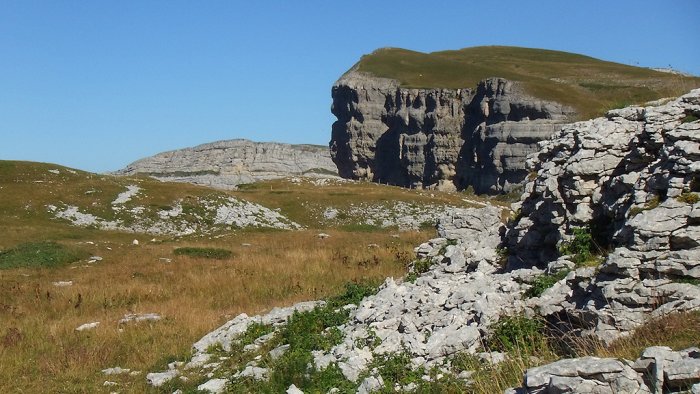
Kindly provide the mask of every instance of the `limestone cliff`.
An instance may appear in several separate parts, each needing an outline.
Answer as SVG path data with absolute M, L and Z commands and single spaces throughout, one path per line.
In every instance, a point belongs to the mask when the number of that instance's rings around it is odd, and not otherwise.
M 481 81 L 477 86 L 460 89 L 416 89 L 404 88 L 395 80 L 376 77 L 353 69 L 341 77 L 332 88 L 332 111 L 338 120 L 332 125 L 331 154 L 341 177 L 359 179 L 410 187 L 448 189 L 473 187 L 478 193 L 508 191 L 526 179 L 525 158 L 537 150 L 537 142 L 546 138 L 572 117 L 574 110 L 558 103 L 538 99 L 525 94 L 518 83 L 501 78 L 491 78 Z
M 161 180 L 180 181 L 227 189 L 235 188 L 239 184 L 297 175 L 329 177 L 336 176 L 337 172 L 326 147 L 311 145 L 296 145 L 268 142 L 254 142 L 242 139 L 235 139 L 210 143 L 188 148 L 161 153 L 132 163 L 116 173 L 120 175 L 147 174 Z

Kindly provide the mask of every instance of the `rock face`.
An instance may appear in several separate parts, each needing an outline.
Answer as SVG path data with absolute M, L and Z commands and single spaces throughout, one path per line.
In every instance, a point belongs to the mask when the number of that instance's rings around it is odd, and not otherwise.
M 530 369 L 525 373 L 522 388 L 507 390 L 506 394 L 553 393 L 639 393 L 696 392 L 700 391 L 700 348 L 691 348 L 675 352 L 669 347 L 656 346 L 645 349 L 640 358 L 634 361 L 589 357 L 562 360 L 543 366 Z M 692 391 L 683 391 L 689 387 Z
M 649 319 L 673 312 L 700 310 L 700 197 L 697 193 L 700 170 L 700 89 L 664 104 L 612 111 L 605 117 L 568 126 L 541 145 L 542 150 L 529 158 L 530 168 L 538 175 L 528 183 L 521 201 L 513 205 L 519 212 L 507 225 L 502 223 L 500 210 L 494 206 L 453 210 L 439 220 L 438 237 L 418 246 L 412 274 L 401 280 L 387 279 L 375 294 L 354 305 L 346 305 L 350 319 L 332 329 L 339 339 L 332 347 L 312 351 L 313 361 L 308 370 L 320 371 L 333 366 L 361 393 L 386 387 L 387 376 L 382 376 L 376 366 L 387 354 L 406 354 L 412 365 L 448 374 L 451 356 L 466 352 L 494 364 L 508 355 L 483 351 L 495 323 L 506 316 L 541 316 L 567 337 L 594 336 L 606 343 L 628 334 Z M 522 387 L 509 393 L 664 393 L 690 389 L 700 393 L 700 350 L 692 348 L 677 352 L 659 346 L 647 349 L 637 361 L 585 357 L 560 361 L 528 370 Z M 610 252 L 596 260 L 580 262 L 577 255 L 560 255 L 558 247 L 579 237 L 582 228 L 589 228 L 588 233 Z M 216 341 L 224 346 L 239 337 L 251 320 L 243 314 L 194 345 L 199 353 Z M 545 275 L 564 274 L 551 287 L 532 293 Z M 281 324 L 286 315 L 277 311 L 256 319 Z M 460 371 L 459 376 L 469 379 L 469 371 Z
M 225 189 L 233 189 L 239 184 L 263 180 L 302 175 L 313 177 L 337 177 L 337 170 L 326 147 L 311 145 L 294 145 L 278 143 L 262 143 L 239 139 L 204 144 L 194 147 L 166 152 L 139 160 L 116 172 L 119 175 L 147 174 L 161 180 L 186 182 Z
M 332 125 L 331 154 L 342 177 L 420 188 L 461 189 L 471 186 L 478 192 L 508 191 L 526 179 L 525 158 L 537 150 L 537 142 L 548 137 L 573 115 L 572 109 L 553 102 L 543 101 L 524 94 L 518 83 L 500 78 L 493 78 L 482 81 L 478 86 L 461 89 L 410 89 L 401 87 L 396 80 L 375 77 L 351 69 L 335 83 L 332 89 L 333 106 L 332 111 L 338 120 Z
M 537 305 L 552 321 L 566 321 L 609 342 L 642 324 L 650 315 L 657 316 L 673 311 L 692 310 L 700 307 L 700 288 L 696 284 L 700 278 L 700 203 L 696 192 L 700 191 L 700 123 L 696 120 L 700 110 L 700 89 L 662 105 L 611 110 L 606 117 L 566 126 L 550 140 L 542 143 L 542 149 L 529 159 L 532 170 L 537 172 L 537 177 L 527 185 L 520 203 L 516 204 L 519 216 L 511 226 L 505 240 L 510 252 L 509 268 L 545 265 L 558 259 L 560 247 L 574 238 L 575 228 L 587 229 L 600 248 L 610 251 L 598 268 L 582 267 L 573 271 L 558 285 L 543 294 Z

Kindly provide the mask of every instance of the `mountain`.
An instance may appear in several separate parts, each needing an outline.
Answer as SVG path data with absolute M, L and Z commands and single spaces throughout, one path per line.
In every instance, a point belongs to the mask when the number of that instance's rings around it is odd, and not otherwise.
M 601 114 L 610 109 L 679 94 L 700 85 L 700 78 L 662 72 L 599 60 L 583 55 L 539 49 L 494 46 L 469 48 L 427 54 L 398 48 L 384 48 L 365 56 L 338 80 L 332 88 L 332 111 L 338 120 L 332 125 L 331 154 L 342 177 L 420 188 L 463 189 L 471 187 L 480 193 L 508 192 L 520 187 L 528 175 L 524 158 L 536 151 L 538 142 L 548 138 L 564 124 Z
M 204 144 L 189 148 L 165 152 L 133 162 L 123 169 L 116 172 L 117 175 L 125 175 L 146 174 L 161 180 L 186 182 L 224 189 L 234 189 L 237 185 L 262 180 L 281 178 L 289 176 L 326 177 L 337 177 L 336 167 L 332 161 L 327 147 L 314 145 L 295 145 L 271 142 L 255 142 L 243 139 L 235 139 Z

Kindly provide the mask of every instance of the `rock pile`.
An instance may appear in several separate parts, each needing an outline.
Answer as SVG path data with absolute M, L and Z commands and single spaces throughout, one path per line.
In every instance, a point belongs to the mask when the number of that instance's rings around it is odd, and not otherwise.
M 369 204 L 365 203 L 353 204 L 349 207 L 345 208 L 326 207 L 321 216 L 323 222 L 327 225 L 341 225 L 360 222 L 360 224 L 385 228 L 390 227 L 396 227 L 400 230 L 415 230 L 427 227 L 434 227 L 437 223 L 439 218 L 458 208 L 452 205 L 396 201 L 389 203 Z

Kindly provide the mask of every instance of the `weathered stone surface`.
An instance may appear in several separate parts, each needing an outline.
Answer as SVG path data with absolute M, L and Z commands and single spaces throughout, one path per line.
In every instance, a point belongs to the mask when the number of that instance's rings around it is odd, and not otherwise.
M 197 386 L 197 390 L 210 393 L 217 394 L 222 393 L 225 391 L 228 380 L 220 378 L 215 378 Z
M 541 143 L 542 150 L 528 158 L 530 169 L 538 175 L 526 185 L 524 195 L 514 208 L 520 210 L 520 216 L 508 229 L 505 241 L 510 253 L 508 268 L 556 265 L 559 247 L 573 238 L 573 228 L 588 227 L 601 247 L 611 250 L 595 274 L 586 278 L 568 277 L 530 304 L 555 321 L 569 321 L 584 333 L 592 333 L 607 343 L 637 327 L 649 318 L 673 311 L 694 310 L 700 305 L 699 287 L 682 282 L 700 276 L 700 225 L 697 203 L 693 204 L 700 174 L 700 157 L 695 152 L 697 121 L 682 124 L 686 114 L 700 111 L 695 103 L 700 97 L 700 89 L 683 96 L 657 106 L 637 107 L 609 112 L 607 117 L 568 125 L 546 142 Z
M 161 180 L 186 182 L 225 189 L 233 189 L 239 184 L 298 175 L 314 177 L 330 177 L 337 176 L 337 169 L 331 158 L 327 147 L 311 145 L 294 145 L 279 143 L 255 142 L 239 139 L 209 143 L 189 148 L 160 153 L 151 157 L 141 159 L 116 172 L 117 175 L 147 174 Z
M 374 77 L 351 69 L 335 83 L 332 89 L 333 104 L 332 111 L 338 120 L 332 126 L 331 153 L 342 178 L 363 179 L 404 186 L 450 190 L 472 186 L 479 192 L 508 191 L 523 181 L 527 175 L 525 160 L 527 155 L 537 150 L 537 142 L 547 138 L 573 115 L 573 110 L 556 103 L 543 101 L 524 94 L 518 83 L 499 78 L 483 80 L 478 86 L 461 89 L 404 89 L 394 80 Z
M 682 390 L 700 383 L 700 353 L 696 347 L 675 352 L 668 347 L 656 346 L 645 349 L 640 357 L 635 362 L 608 358 L 586 357 L 560 360 L 553 363 L 527 370 L 524 376 L 522 387 L 506 391 L 511 393 L 656 393 L 687 392 Z
M 608 393 L 612 394 L 623 393 L 647 393 L 651 392 L 641 378 L 631 367 L 620 361 L 613 359 L 603 359 L 592 357 L 585 357 L 576 359 L 565 359 L 540 367 L 530 369 L 525 373 L 524 386 L 528 392 L 545 393 Z

